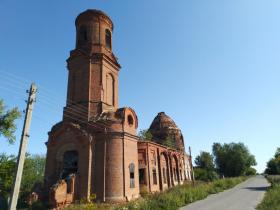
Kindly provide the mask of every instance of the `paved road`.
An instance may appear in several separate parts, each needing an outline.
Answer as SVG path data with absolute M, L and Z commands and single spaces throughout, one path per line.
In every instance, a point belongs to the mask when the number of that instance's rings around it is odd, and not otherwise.
M 238 185 L 233 188 L 217 194 L 210 195 L 206 199 L 199 201 L 193 203 L 181 208 L 180 210 L 253 210 L 261 201 L 263 197 L 265 192 L 269 186 L 269 184 L 264 177 L 260 176 L 255 177 L 251 178 L 244 182 Z

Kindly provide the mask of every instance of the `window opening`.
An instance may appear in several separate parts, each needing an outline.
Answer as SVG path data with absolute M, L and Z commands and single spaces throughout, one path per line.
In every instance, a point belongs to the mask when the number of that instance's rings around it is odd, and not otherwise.
M 163 168 L 163 181 L 166 185 L 167 182 L 166 175 L 166 168 Z
M 83 25 L 83 26 L 80 27 L 79 32 L 79 40 L 82 42 L 87 42 L 88 40 L 88 36 L 87 27 Z
M 67 176 L 65 180 L 66 180 L 67 188 L 67 193 L 72 193 L 71 179 L 70 176 Z
M 142 184 L 146 184 L 145 175 L 145 169 L 139 169 L 139 183 Z
M 77 173 L 78 169 L 78 152 L 76 151 L 68 151 L 64 153 L 63 158 L 63 164 L 62 175 L 62 179 L 63 179 L 67 178 L 70 174 L 74 174 Z
M 133 163 L 132 162 L 129 166 L 130 180 L 130 188 L 134 188 L 135 186 L 135 174 L 134 176 L 135 172 L 134 174 L 135 168 L 135 167 Z
M 105 35 L 106 47 L 110 49 L 111 49 L 111 33 L 107 28 L 105 31 Z
M 128 115 L 127 119 L 128 121 L 128 123 L 131 127 L 133 124 L 133 117 L 130 115 Z
M 182 172 L 180 168 L 180 180 L 184 180 L 182 178 Z
M 153 184 L 156 185 L 157 185 L 157 176 L 156 169 L 153 169 Z

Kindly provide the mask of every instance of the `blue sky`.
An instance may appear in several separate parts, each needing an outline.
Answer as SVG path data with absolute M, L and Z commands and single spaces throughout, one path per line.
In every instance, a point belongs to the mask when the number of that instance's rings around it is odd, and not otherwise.
M 46 150 L 47 133 L 55 123 L 61 121 L 63 108 L 65 104 L 67 77 L 66 60 L 75 44 L 75 33 L 74 20 L 79 13 L 89 8 L 103 9 L 113 20 L 115 27 L 113 35 L 113 50 L 122 66 L 119 79 L 119 92 L 120 106 L 129 106 L 135 109 L 139 120 L 139 129 L 147 129 L 158 112 L 165 111 L 177 124 L 183 132 L 186 146 L 191 146 L 195 157 L 202 150 L 211 151 L 213 142 L 244 142 L 256 157 L 258 171 L 263 171 L 266 163 L 280 145 L 280 58 L 280 2 L 276 0 L 231 0 L 179 0 L 175 1 L 159 0 L 144 0 L 140 1 L 122 0 L 117 1 L 101 0 L 92 1 L 56 0 L 41 1 L 33 0 L 20 1 L 8 0 L 0 0 L 0 18 L 1 22 L 0 35 L 0 98 L 4 99 L 8 107 L 18 106 L 22 111 L 25 107 L 26 91 L 33 80 L 39 87 L 37 102 L 35 105 L 28 147 L 30 153 L 44 154 Z M 23 120 L 18 120 L 17 144 L 9 145 L 0 137 L 0 152 L 17 153 Z

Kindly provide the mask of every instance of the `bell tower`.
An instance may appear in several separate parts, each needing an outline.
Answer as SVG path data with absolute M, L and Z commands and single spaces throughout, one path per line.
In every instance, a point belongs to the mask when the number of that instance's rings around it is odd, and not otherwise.
M 118 74 L 120 66 L 112 51 L 112 41 L 113 23 L 109 17 L 102 11 L 90 9 L 78 15 L 75 22 L 76 28 L 76 48 L 70 52 L 70 56 L 67 60 L 68 76 L 68 86 L 66 107 L 64 108 L 63 119 L 66 120 L 77 120 L 87 121 L 101 114 L 102 112 L 110 110 L 116 110 L 118 107 Z

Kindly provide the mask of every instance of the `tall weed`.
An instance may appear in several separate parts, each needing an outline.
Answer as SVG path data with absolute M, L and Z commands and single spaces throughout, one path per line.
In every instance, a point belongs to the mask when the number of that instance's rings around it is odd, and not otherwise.
M 257 209 L 260 210 L 280 210 L 280 175 L 272 176 L 271 175 L 266 177 L 267 179 L 271 184 L 271 188 L 267 191 L 263 200 L 258 206 Z

